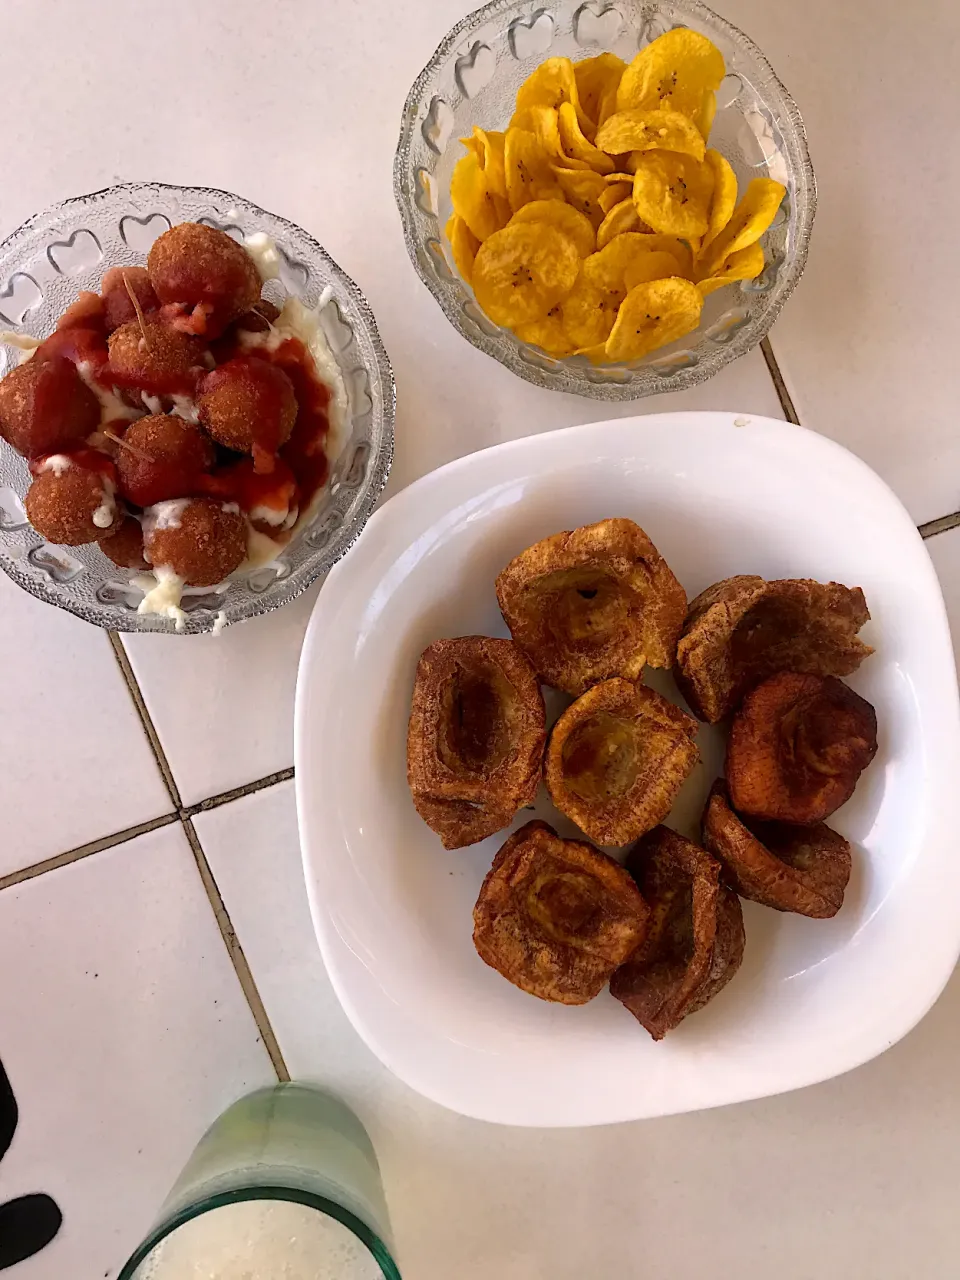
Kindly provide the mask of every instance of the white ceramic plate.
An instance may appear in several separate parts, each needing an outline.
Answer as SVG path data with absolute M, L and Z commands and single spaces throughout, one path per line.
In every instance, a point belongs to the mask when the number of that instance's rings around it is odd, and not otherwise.
M 940 993 L 960 950 L 960 877 L 954 808 L 960 771 L 960 721 L 953 653 L 938 581 L 920 538 L 897 498 L 861 461 L 823 437 L 776 420 L 680 412 L 599 423 L 507 443 L 456 461 L 410 486 L 375 513 L 357 546 L 330 574 L 314 611 L 302 654 L 296 709 L 296 784 L 306 881 L 321 950 L 337 993 L 357 1030 L 382 1061 L 412 1087 L 449 1108 L 486 1120 L 529 1125 L 586 1125 L 691 1110 L 777 1093 L 832 1077 L 881 1053 L 912 1029 Z M 873 618 L 862 634 L 878 651 L 849 682 L 877 707 L 881 747 L 852 800 L 830 821 L 855 844 L 855 869 L 844 906 L 834 920 L 815 921 L 744 903 L 747 944 L 742 970 L 717 999 L 657 1045 L 606 991 L 582 1008 L 549 1005 L 522 993 L 481 962 L 471 944 L 471 907 L 504 833 L 466 850 L 447 853 L 413 809 L 405 781 L 405 733 L 414 669 L 421 650 L 436 638 L 474 633 L 506 635 L 494 594 L 494 576 L 517 552 L 546 535 L 613 515 L 633 517 L 647 530 L 691 596 L 718 579 L 738 573 L 834 580 L 863 587 Z M 721 732 L 701 730 L 703 760 L 674 809 L 670 824 L 693 835 L 706 791 L 721 762 Z M 537 815 L 553 814 L 544 796 Z

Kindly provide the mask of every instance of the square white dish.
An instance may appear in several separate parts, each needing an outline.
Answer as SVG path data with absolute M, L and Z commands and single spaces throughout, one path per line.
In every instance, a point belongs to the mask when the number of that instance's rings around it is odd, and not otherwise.
M 410 1086 L 447 1107 L 484 1120 L 525 1125 L 586 1125 L 681 1112 L 778 1093 L 829 1078 L 871 1059 L 905 1035 L 934 1003 L 960 952 L 960 882 L 951 799 L 960 775 L 960 715 L 953 652 L 939 585 L 921 538 L 897 498 L 863 462 L 823 437 L 777 420 L 717 413 L 675 413 L 598 423 L 515 441 L 460 459 L 421 479 L 378 510 L 354 550 L 329 574 L 306 635 L 299 674 L 295 723 L 296 788 L 306 883 L 319 943 L 334 987 L 357 1031 L 382 1061 Z M 742 970 L 714 1002 L 657 1044 L 606 991 L 585 1007 L 552 1006 L 518 991 L 478 958 L 472 944 L 472 909 L 483 877 L 508 830 L 468 849 L 448 853 L 415 813 L 406 783 L 405 737 L 414 670 L 421 649 L 436 638 L 466 634 L 507 635 L 494 594 L 495 575 L 518 551 L 549 534 L 614 515 L 632 517 L 646 530 L 692 597 L 712 582 L 739 573 L 834 580 L 863 588 L 873 618 L 861 634 L 877 651 L 848 682 L 877 707 L 880 749 L 850 801 L 830 822 L 854 844 L 854 872 L 844 905 L 833 921 L 808 920 L 745 903 L 746 949 Z M 694 836 L 705 794 L 722 765 L 723 731 L 703 726 L 699 738 L 703 758 L 667 821 Z M 535 813 L 572 835 L 542 792 Z M 650 680 L 679 701 L 669 676 Z M 524 810 L 509 830 L 535 815 Z

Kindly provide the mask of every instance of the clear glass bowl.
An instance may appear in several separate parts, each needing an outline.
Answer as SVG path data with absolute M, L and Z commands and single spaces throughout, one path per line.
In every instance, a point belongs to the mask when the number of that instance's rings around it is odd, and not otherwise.
M 221 616 L 219 627 L 270 611 L 294 599 L 344 555 L 360 533 L 387 480 L 393 456 L 395 404 L 394 377 L 372 313 L 360 290 L 315 240 L 297 226 L 229 192 L 149 183 L 121 185 L 69 200 L 34 216 L 0 243 L 0 327 L 43 338 L 54 329 L 57 318 L 82 289 L 98 289 L 101 276 L 110 266 L 143 264 L 152 241 L 172 225 L 189 220 L 215 225 L 237 238 L 261 231 L 274 238 L 281 253 L 280 280 L 270 282 L 264 293 L 278 304 L 290 293 L 313 309 L 328 286 L 331 299 L 321 312 L 321 324 L 342 373 L 348 398 L 345 444 L 331 470 L 330 481 L 314 513 L 273 562 L 232 576 L 225 584 L 184 593 L 185 634 L 209 631 Z M 102 627 L 122 631 L 174 631 L 171 620 L 136 613 L 143 592 L 131 583 L 132 574 L 113 565 L 95 544 L 70 548 L 48 545 L 27 523 L 22 501 L 30 480 L 26 462 L 0 439 L 0 568 L 30 593 Z M 18 362 L 19 351 L 0 345 L 0 377 Z
M 540 386 L 605 400 L 626 400 L 691 387 L 751 349 L 764 337 L 803 271 L 816 204 L 816 186 L 800 113 L 765 57 L 748 37 L 697 0 L 656 4 L 644 0 L 558 0 L 543 5 L 527 0 L 495 0 L 466 17 L 447 35 L 413 85 L 406 101 L 394 168 L 394 185 L 408 251 L 416 270 L 456 329 L 470 342 L 521 377 Z M 731 162 L 742 188 L 751 177 L 769 175 L 787 186 L 787 196 L 763 241 L 768 264 L 759 279 L 717 290 L 706 299 L 699 329 L 629 365 L 591 366 L 585 357 L 555 358 L 494 325 L 480 310 L 468 285 L 458 275 L 443 229 L 451 211 L 449 188 L 454 163 L 465 152 L 459 142 L 475 125 L 502 130 L 512 114 L 517 89 L 538 63 L 548 56 L 566 56 L 575 61 L 609 50 L 629 62 L 638 49 L 677 25 L 704 32 L 724 54 L 728 73 L 717 95 L 717 114 L 709 142 Z

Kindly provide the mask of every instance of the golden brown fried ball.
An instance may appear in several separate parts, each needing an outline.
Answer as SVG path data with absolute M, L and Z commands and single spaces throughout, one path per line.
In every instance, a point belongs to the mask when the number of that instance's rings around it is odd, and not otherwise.
M 130 569 L 145 569 L 150 566 L 144 555 L 143 531 L 138 520 L 129 515 L 123 518 L 116 530 L 111 536 L 98 540 L 103 554 L 119 567 Z
M 66 455 L 52 455 L 41 463 L 25 498 L 26 513 L 35 530 L 51 542 L 63 545 L 83 545 L 103 538 L 118 528 L 124 516 L 115 500 L 111 464 L 104 458 L 108 472 L 83 465 Z
M 145 507 L 170 499 L 188 496 L 196 490 L 199 478 L 214 462 L 214 446 L 200 429 L 174 414 L 159 414 L 145 417 L 132 423 L 121 436 L 122 443 L 114 445 L 120 492 L 124 497 L 137 506 Z
M 70 450 L 83 442 L 88 434 L 95 430 L 100 418 L 100 404 L 93 392 L 84 384 L 72 363 L 64 358 L 39 359 L 35 358 L 14 368 L 0 382 L 0 435 L 18 452 L 29 458 Z
M 159 301 L 151 285 L 146 267 L 138 266 L 111 267 L 104 275 L 101 282 L 102 315 L 105 328 L 108 334 L 122 325 L 137 321 L 137 310 L 131 295 L 135 297 L 143 314 L 154 312 L 159 308 Z
M 219 583 L 238 567 L 246 555 L 246 522 L 235 504 L 226 504 L 211 498 L 202 497 L 175 500 L 158 504 L 144 514 L 144 546 L 147 557 L 155 568 L 167 567 L 191 586 L 210 586 Z
M 221 444 L 236 451 L 251 454 L 257 473 L 266 474 L 273 470 L 277 452 L 290 437 L 297 414 L 297 402 L 292 382 L 282 369 L 268 361 L 252 356 L 244 356 L 228 361 L 206 375 L 199 387 L 198 409 L 200 420 L 212 437 Z
M 231 321 L 249 311 L 259 301 L 262 282 L 255 263 L 246 250 L 223 231 L 203 224 L 190 222 L 176 225 L 158 238 L 149 251 L 147 266 L 152 287 L 162 304 L 179 304 L 181 313 L 192 332 L 204 334 L 210 338 L 218 336 Z
M 204 367 L 203 363 L 206 347 L 202 339 L 179 332 L 156 318 L 147 318 L 143 322 L 133 321 L 122 325 L 108 336 L 109 356 L 108 377 L 117 387 L 129 392 L 144 391 L 151 395 L 191 394 Z

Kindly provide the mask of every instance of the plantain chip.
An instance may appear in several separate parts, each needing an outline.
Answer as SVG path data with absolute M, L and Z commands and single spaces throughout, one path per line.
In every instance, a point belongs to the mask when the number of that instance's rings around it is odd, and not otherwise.
M 451 179 L 450 194 L 454 212 L 465 222 L 475 237 L 481 242 L 503 226 L 503 209 L 498 198 L 489 187 L 478 157 L 474 151 L 470 151 L 456 162 Z
M 594 227 L 598 228 L 605 215 L 599 203 L 599 197 L 606 189 L 607 185 L 603 176 L 588 169 L 582 170 L 553 165 L 553 174 L 568 203 L 586 215 Z
M 725 73 L 723 56 L 707 37 L 688 28 L 679 27 L 666 32 L 640 51 L 623 73 L 617 92 L 617 110 L 666 108 L 679 111 L 693 119 L 700 110 L 706 93 L 719 87 Z
M 450 216 L 446 226 L 446 235 L 451 247 L 454 262 L 461 276 L 467 283 L 471 283 L 474 260 L 480 243 L 460 216 L 455 213 Z
M 605 191 L 600 195 L 598 202 L 605 215 L 609 213 L 613 207 L 626 199 L 632 199 L 632 177 L 620 182 L 609 185 Z
M 708 226 L 700 247 L 701 254 L 729 222 L 736 205 L 737 195 L 737 181 L 735 173 L 726 158 L 714 149 L 708 149 L 705 154 L 705 163 L 713 173 L 713 187 L 708 216 Z
M 581 261 L 574 241 L 552 226 L 539 222 L 513 223 L 493 234 L 480 246 L 474 262 L 472 283 L 478 303 L 494 323 L 510 327 L 541 319 L 571 291 L 578 276 Z
M 642 248 L 649 252 L 665 251 L 676 259 L 680 268 L 679 274 L 688 279 L 692 279 L 694 266 L 693 257 L 688 241 L 679 237 L 660 233 L 650 233 L 643 236 Z
M 676 153 L 651 151 L 643 153 L 634 176 L 633 198 L 640 216 L 654 231 L 682 236 L 701 236 L 707 231 L 709 203 L 712 189 L 712 171 L 688 156 Z
M 615 237 L 623 233 L 639 230 L 641 225 L 640 219 L 632 198 L 628 197 L 612 208 L 606 215 L 596 233 L 596 249 L 602 249 Z
M 608 290 L 625 294 L 627 290 L 626 278 L 628 269 L 637 258 L 645 256 L 654 250 L 671 250 L 666 241 L 672 242 L 673 238 L 626 231 L 613 238 L 601 249 L 583 260 L 583 274 L 593 283 Z
M 545 106 L 556 109 L 564 102 L 571 102 L 575 108 L 583 129 L 591 129 L 591 122 L 581 106 L 572 62 L 566 57 L 552 57 L 542 62 L 521 85 L 516 97 L 516 109 L 519 113 L 528 107 Z
M 573 105 L 569 103 L 563 103 L 558 110 L 558 124 L 561 143 L 566 159 L 560 163 L 566 163 L 570 168 L 570 160 L 575 159 L 600 174 L 608 174 L 615 170 L 614 160 L 596 147 L 583 133 Z
M 505 137 L 505 181 L 510 208 L 514 212 L 532 200 L 553 199 L 563 200 L 563 192 L 554 174 L 549 160 L 537 136 L 528 130 L 508 127 Z
M 600 101 L 597 125 L 603 124 L 617 109 L 617 95 L 619 83 L 619 77 L 616 81 L 612 79 L 603 94 Z
M 574 75 L 582 111 L 597 127 L 605 118 L 603 112 L 605 102 L 615 106 L 617 88 L 626 65 L 617 55 L 606 52 L 593 57 L 587 58 L 574 64 Z
M 708 141 L 715 117 L 717 108 L 715 91 L 709 89 L 704 95 L 701 105 L 694 118 L 695 123 L 703 138 L 705 143 Z
M 589 164 L 585 160 L 569 157 L 564 150 L 559 128 L 559 114 L 557 109 L 543 106 L 532 106 L 515 113 L 511 121 L 511 127 L 520 127 L 533 132 L 537 137 L 550 162 L 570 168 L 590 169 Z
M 530 202 L 517 211 L 511 221 L 512 225 L 519 222 L 545 223 L 553 226 L 573 241 L 577 248 L 579 255 L 584 258 L 596 250 L 596 237 L 593 226 L 584 213 L 559 200 L 539 200 Z
M 474 125 L 472 141 L 490 190 L 501 199 L 507 200 L 504 158 L 505 134 L 500 131 L 486 131 Z
M 630 109 L 615 113 L 597 130 L 596 145 L 604 151 L 618 155 L 656 150 L 686 154 L 701 162 L 704 157 L 705 145 L 703 137 L 694 122 L 680 112 L 664 109 L 647 110 Z
M 702 255 L 698 270 L 703 278 L 717 273 L 722 263 L 734 253 L 758 241 L 771 224 L 787 189 L 782 184 L 770 178 L 754 178 L 750 182 L 745 192 L 726 225 L 713 240 Z
M 678 278 L 667 278 L 637 285 L 629 291 L 620 307 L 616 321 L 606 342 L 606 356 L 611 361 L 633 361 L 697 328 L 704 299 L 696 285 Z
M 763 270 L 765 263 L 765 256 L 762 246 L 756 242 L 732 253 L 723 263 L 714 275 L 700 280 L 698 286 L 704 296 L 728 284 L 743 280 L 756 278 Z
M 652 250 L 637 256 L 624 271 L 627 292 L 639 284 L 671 277 L 685 278 L 680 261 L 671 253 L 664 250 Z
M 575 349 L 589 348 L 604 344 L 615 322 L 619 307 L 627 292 L 623 286 L 611 288 L 589 276 L 587 272 L 582 271 L 576 283 L 562 304 L 562 319 L 565 335 Z
M 556 304 L 542 319 L 527 322 L 514 327 L 514 332 L 521 341 L 539 347 L 549 354 L 559 357 L 563 357 L 572 354 L 574 348 L 567 335 L 562 321 L 560 305 Z

